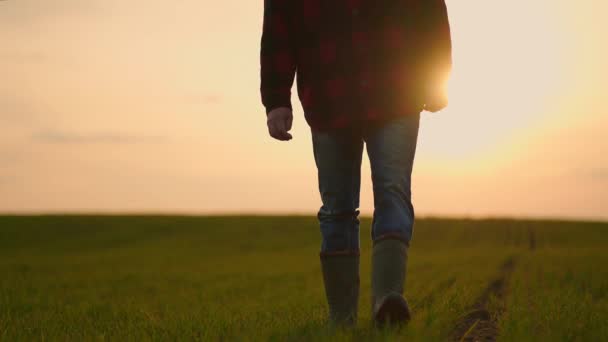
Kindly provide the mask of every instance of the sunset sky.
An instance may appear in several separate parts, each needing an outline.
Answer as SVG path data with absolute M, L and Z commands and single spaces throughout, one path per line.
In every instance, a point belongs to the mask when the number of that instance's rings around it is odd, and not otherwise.
M 264 1 L 154 0 L 0 0 L 0 212 L 160 212 L 183 213 L 316 213 L 320 205 L 311 139 L 294 86 L 292 99 L 295 117 L 292 142 L 280 142 L 269 138 L 259 92 L 259 53 Z M 413 200 L 417 215 L 548 217 L 608 219 L 608 0 L 448 0 L 454 47 L 454 70 L 450 85 L 450 108 L 435 114 L 423 113 L 413 177 Z M 361 209 L 365 215 L 373 211 L 368 157 L 363 158 Z

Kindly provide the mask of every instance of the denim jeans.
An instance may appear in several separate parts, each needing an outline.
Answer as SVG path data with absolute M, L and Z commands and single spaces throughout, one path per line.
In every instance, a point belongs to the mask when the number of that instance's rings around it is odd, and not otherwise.
M 385 124 L 374 129 L 364 129 L 330 132 L 312 131 L 313 152 L 318 172 L 318 182 L 322 203 L 317 215 L 322 238 L 321 254 L 359 253 L 359 210 L 361 167 L 363 148 L 365 143 L 370 162 L 373 186 L 374 206 L 371 234 L 371 238 L 374 243 L 385 238 L 397 238 L 409 244 L 412 236 L 414 220 L 414 210 L 411 198 L 411 176 L 419 129 L 420 113 L 414 113 L 393 118 Z

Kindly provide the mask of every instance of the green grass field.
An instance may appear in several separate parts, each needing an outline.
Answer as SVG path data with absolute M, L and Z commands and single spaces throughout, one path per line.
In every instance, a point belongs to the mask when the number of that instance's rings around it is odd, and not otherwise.
M 358 328 L 352 331 L 330 331 L 325 326 L 326 308 L 318 257 L 320 235 L 315 217 L 288 217 L 52 216 L 26 217 L 0 216 L 0 340 L 272 340 L 467 340 L 485 334 L 505 341 L 608 341 L 608 223 L 541 221 L 418 219 L 415 225 L 405 294 L 412 307 L 414 318 L 403 330 L 376 331 L 370 327 L 369 279 L 370 261 L 369 218 L 362 219 L 361 290 Z

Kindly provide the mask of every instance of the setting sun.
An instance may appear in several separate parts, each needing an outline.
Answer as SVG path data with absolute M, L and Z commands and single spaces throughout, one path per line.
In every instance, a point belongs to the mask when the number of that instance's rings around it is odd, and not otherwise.
M 550 112 L 559 96 L 568 88 L 565 77 L 560 71 L 567 67 L 562 59 L 564 46 L 559 44 L 560 27 L 554 13 L 547 11 L 546 3 L 521 1 L 501 2 L 477 0 L 450 4 L 454 53 L 454 72 L 449 84 L 450 106 L 440 115 L 433 115 L 428 118 L 434 126 L 432 131 L 428 132 L 427 141 L 433 141 L 433 152 L 448 156 L 464 156 L 496 148 L 498 144 L 513 137 L 518 131 L 536 124 Z

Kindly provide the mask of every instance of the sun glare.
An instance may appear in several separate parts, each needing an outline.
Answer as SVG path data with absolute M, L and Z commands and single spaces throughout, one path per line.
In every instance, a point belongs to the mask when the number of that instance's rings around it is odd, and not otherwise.
M 427 128 L 426 147 L 443 157 L 448 156 L 459 158 L 491 149 L 521 129 L 532 125 L 546 114 L 561 81 L 556 79 L 560 74 L 559 46 L 552 16 L 541 4 L 518 1 L 519 4 L 477 0 L 458 3 L 450 7 L 453 44 L 454 68 L 448 87 L 450 96 L 450 106 L 442 114 L 426 116 L 426 120 L 433 122 Z

